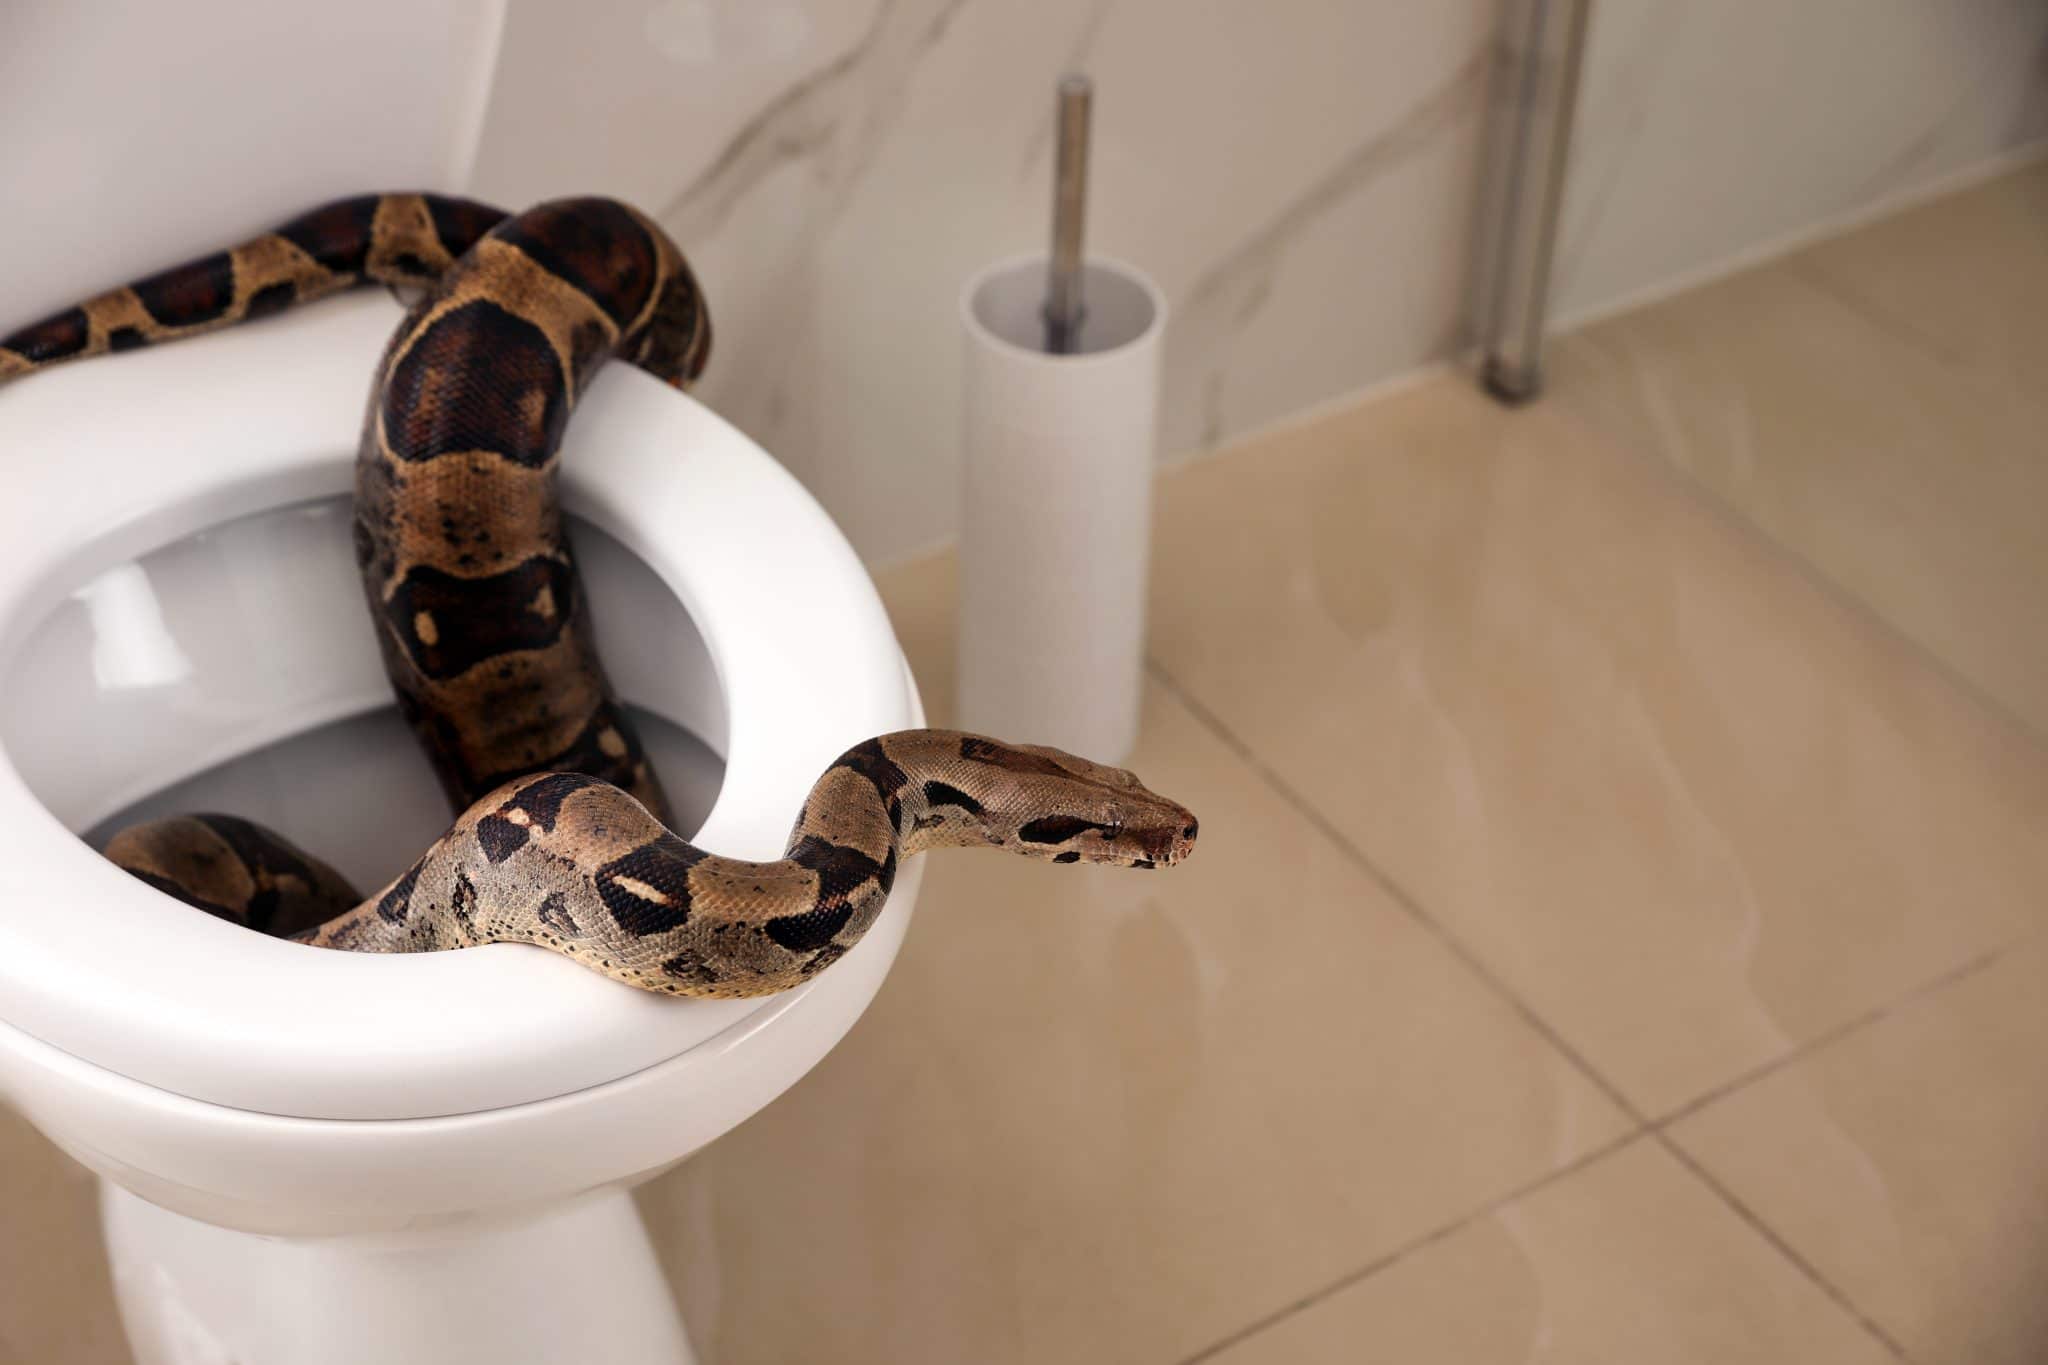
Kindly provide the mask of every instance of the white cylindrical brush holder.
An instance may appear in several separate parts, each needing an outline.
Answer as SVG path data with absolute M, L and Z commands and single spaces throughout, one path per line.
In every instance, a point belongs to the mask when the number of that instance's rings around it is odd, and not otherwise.
M 961 296 L 965 334 L 963 511 L 958 676 L 960 724 L 1014 741 L 1054 745 L 1103 762 L 1122 763 L 1136 742 L 1143 660 L 1144 618 L 1164 302 L 1153 283 L 1130 266 L 1095 258 L 1083 267 L 1084 314 L 1071 352 L 1050 353 L 1042 311 L 1047 281 L 1047 258 L 1037 255 L 998 263 L 969 281 Z

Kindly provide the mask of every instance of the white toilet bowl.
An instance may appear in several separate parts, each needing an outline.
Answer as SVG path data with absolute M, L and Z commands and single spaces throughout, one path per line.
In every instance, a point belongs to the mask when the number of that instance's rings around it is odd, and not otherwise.
M 447 822 L 422 759 L 363 748 L 389 701 L 350 555 L 346 509 L 356 428 L 376 355 L 401 314 L 390 298 L 366 293 L 190 342 L 86 362 L 0 389 L 0 914 L 0 1093 L 106 1182 L 106 1223 L 124 1315 L 142 1363 L 601 1360 L 621 1365 L 685 1359 L 686 1346 L 625 1189 L 711 1141 L 776 1097 L 835 1045 L 877 990 L 902 937 L 920 880 L 913 862 L 866 940 L 798 990 L 756 1001 L 680 1001 L 633 992 L 543 950 L 508 944 L 419 956 L 351 955 L 271 940 L 189 910 L 104 862 L 79 835 L 170 786 L 223 794 L 371 887 L 407 864 Z M 922 723 L 916 694 L 870 580 L 829 519 L 774 461 L 699 404 L 620 364 L 602 372 L 569 425 L 563 483 L 608 668 L 625 701 L 703 740 L 693 771 L 663 776 L 710 808 L 694 840 L 723 854 L 778 857 L 803 795 L 832 758 L 863 736 Z

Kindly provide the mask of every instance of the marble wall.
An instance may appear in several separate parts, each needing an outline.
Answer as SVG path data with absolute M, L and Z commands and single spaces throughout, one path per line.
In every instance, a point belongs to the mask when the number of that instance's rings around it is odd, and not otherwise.
M 577 6 L 511 5 L 476 163 L 474 191 L 509 203 L 591 189 L 649 204 L 692 252 L 711 288 L 720 344 L 703 395 L 785 461 L 823 501 L 871 563 L 886 563 L 948 539 L 955 528 L 959 282 L 986 260 L 1041 243 L 1047 222 L 1052 83 L 1062 69 L 1086 68 L 1098 82 L 1091 248 L 1142 264 L 1165 288 L 1172 310 L 1161 438 L 1167 457 L 1199 450 L 1449 354 L 1455 343 L 1496 16 L 1494 0 L 593 0 Z M 1598 1 L 1560 258 L 1560 311 L 1581 314 L 1943 177 L 2048 130 L 2040 59 L 2048 12 L 2032 0 Z
M 1699 279 L 1907 201 L 2002 160 L 2048 135 L 2048 7 L 2035 0 L 1735 0 L 1595 0 L 1570 177 L 1556 264 L 1557 315 L 1566 321 Z
M 580 6 L 512 6 L 473 185 L 480 195 L 512 201 L 589 188 L 652 205 L 692 254 L 711 290 L 719 346 L 702 392 L 712 404 L 774 451 L 814 490 L 871 563 L 896 559 L 951 537 L 957 504 L 958 287 L 983 262 L 1041 244 L 1048 219 L 1053 81 L 1065 68 L 1086 68 L 1098 83 L 1090 249 L 1138 262 L 1164 286 L 1172 311 L 1162 438 L 1169 452 L 1201 448 L 1442 352 L 1455 317 L 1493 21 L 1489 0 L 1423 4 L 1263 0 L 601 0 Z

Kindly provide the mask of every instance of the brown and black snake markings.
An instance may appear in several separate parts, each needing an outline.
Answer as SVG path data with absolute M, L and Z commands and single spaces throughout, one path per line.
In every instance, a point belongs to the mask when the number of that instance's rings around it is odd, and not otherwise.
M 702 372 L 712 333 L 701 293 L 680 251 L 656 225 L 628 205 L 595 197 L 547 202 L 516 216 L 470 201 L 423 193 L 341 199 L 236 247 L 109 292 L 0 339 L 0 381 L 65 361 L 202 333 L 371 281 L 423 289 L 380 361 L 359 447 L 353 531 L 364 588 L 393 690 L 459 817 L 397 881 L 364 900 L 331 868 L 264 828 L 233 816 L 195 815 L 148 822 L 117 833 L 106 856 L 144 881 L 212 914 L 320 946 L 393 953 L 507 941 L 540 944 L 639 988 L 693 996 L 753 996 L 796 986 L 844 954 L 875 921 L 903 859 L 939 847 L 994 847 L 1045 860 L 1162 868 L 1182 860 L 1197 837 L 1194 816 L 1124 772 L 1059 751 L 941 730 L 907 731 L 866 740 L 834 762 L 807 796 L 782 860 L 755 863 L 708 854 L 672 834 L 660 785 L 604 674 L 555 492 L 556 466 L 569 413 L 599 366 L 618 357 L 680 387 Z

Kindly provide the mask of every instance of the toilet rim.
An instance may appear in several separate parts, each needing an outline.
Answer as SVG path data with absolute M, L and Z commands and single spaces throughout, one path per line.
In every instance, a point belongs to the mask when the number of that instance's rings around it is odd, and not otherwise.
M 282 1116 L 354 1119 L 434 1117 L 533 1102 L 611 1081 L 680 1054 L 764 1008 L 765 1001 L 681 1000 L 632 991 L 546 951 L 508 944 L 406 957 L 310 950 L 186 912 L 93 853 L 38 800 L 0 749 L 0 827 L 11 831 L 0 867 L 0 1020 L 87 1062 L 192 1099 Z M 696 842 L 735 857 L 776 857 L 804 794 L 831 759 L 866 735 L 922 723 L 915 692 L 874 587 L 838 528 L 779 463 L 698 402 L 620 364 L 602 370 L 575 414 L 561 483 L 566 508 L 622 542 L 668 585 L 697 624 L 721 685 L 728 721 L 725 781 Z M 0 671 L 34 622 L 94 573 L 209 525 L 297 501 L 346 493 L 369 371 L 402 311 L 383 294 L 360 294 L 190 342 L 87 362 L 0 389 L 0 527 Z M 865 953 L 893 953 L 897 933 L 871 934 L 835 972 Z M 819 659 L 831 659 L 830 689 L 817 688 Z M 761 528 L 777 530 L 771 557 Z

